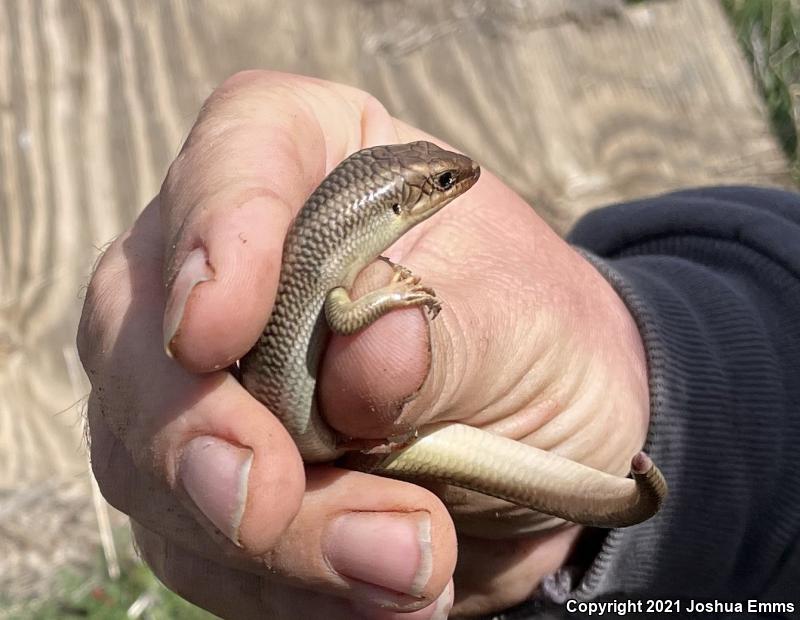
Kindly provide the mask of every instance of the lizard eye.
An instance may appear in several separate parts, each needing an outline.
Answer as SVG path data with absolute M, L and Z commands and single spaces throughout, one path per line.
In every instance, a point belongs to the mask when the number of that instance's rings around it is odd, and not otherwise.
M 395 215 L 400 215 L 401 213 L 401 206 L 399 203 L 396 203 L 392 204 L 392 209 Z
M 456 180 L 456 175 L 451 171 L 446 171 L 434 177 L 434 184 L 438 190 L 446 190 L 452 187 Z

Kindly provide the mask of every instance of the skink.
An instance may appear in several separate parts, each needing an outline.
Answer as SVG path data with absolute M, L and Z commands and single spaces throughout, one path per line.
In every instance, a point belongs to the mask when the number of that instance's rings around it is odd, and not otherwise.
M 442 149 L 427 141 L 407 144 L 370 147 L 354 153 L 333 170 L 314 191 L 296 217 L 286 236 L 277 294 L 269 321 L 254 348 L 241 360 L 242 379 L 246 389 L 280 419 L 294 439 L 304 460 L 311 463 L 335 460 L 347 450 L 346 443 L 319 415 L 315 398 L 316 374 L 329 330 L 343 335 L 357 332 L 396 307 L 425 306 L 433 319 L 441 308 L 435 294 L 406 269 L 394 264 L 394 276 L 389 284 L 352 301 L 348 292 L 360 271 L 412 227 L 425 220 L 473 186 L 480 176 L 480 167 L 468 157 Z M 387 455 L 362 455 L 351 461 L 364 471 L 413 481 L 446 483 L 482 493 L 577 523 L 601 527 L 620 527 L 643 521 L 657 512 L 668 490 L 661 472 L 642 451 L 632 459 L 632 479 L 613 476 L 528 445 L 469 426 L 447 423 L 421 428 L 416 438 Z

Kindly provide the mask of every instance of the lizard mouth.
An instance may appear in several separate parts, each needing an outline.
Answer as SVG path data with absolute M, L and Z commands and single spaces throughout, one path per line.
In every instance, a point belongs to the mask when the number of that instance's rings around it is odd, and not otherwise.
M 479 179 L 481 173 L 481 169 L 478 163 L 474 161 L 470 161 L 469 167 L 465 166 L 459 171 L 457 180 L 451 188 L 446 191 L 450 195 L 450 200 L 461 195 L 473 186 Z
M 481 169 L 478 163 L 473 161 L 471 168 L 467 174 L 456 183 L 457 193 L 462 193 L 469 189 L 479 180 L 481 173 Z

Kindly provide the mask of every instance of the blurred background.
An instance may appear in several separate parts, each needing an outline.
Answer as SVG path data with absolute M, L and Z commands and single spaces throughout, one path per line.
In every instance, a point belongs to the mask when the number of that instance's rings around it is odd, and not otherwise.
M 267 68 L 312 75 L 357 86 L 375 94 L 394 115 L 448 141 L 497 173 L 561 233 L 587 210 L 617 201 L 689 186 L 744 183 L 793 187 L 797 180 L 797 129 L 800 116 L 800 0 L 439 0 L 234 0 L 0 0 L 0 618 L 200 618 L 209 616 L 165 591 L 135 557 L 123 517 L 107 506 L 91 480 L 82 424 L 88 385 L 77 357 L 74 338 L 88 274 L 104 246 L 130 224 L 158 188 L 205 98 L 219 82 L 242 68 Z

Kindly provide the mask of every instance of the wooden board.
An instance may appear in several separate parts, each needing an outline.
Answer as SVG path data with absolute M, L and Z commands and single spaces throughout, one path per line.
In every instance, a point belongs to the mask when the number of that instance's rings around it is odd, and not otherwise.
M 128 225 L 154 193 L 205 97 L 220 81 L 241 68 L 268 68 L 310 74 L 359 86 L 378 96 L 395 115 L 446 139 L 490 167 L 527 198 L 561 232 L 589 208 L 613 201 L 690 185 L 717 183 L 788 184 L 787 165 L 766 124 L 764 111 L 720 7 L 710 0 L 656 1 L 631 6 L 615 0 L 495 0 L 491 2 L 407 0 L 241 0 L 231 3 L 208 0 L 5 0 L 0 3 L 0 488 L 10 492 L 52 478 L 85 475 L 81 412 L 87 385 L 75 363 L 74 336 L 82 301 L 80 293 L 101 247 Z

